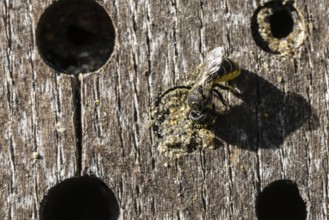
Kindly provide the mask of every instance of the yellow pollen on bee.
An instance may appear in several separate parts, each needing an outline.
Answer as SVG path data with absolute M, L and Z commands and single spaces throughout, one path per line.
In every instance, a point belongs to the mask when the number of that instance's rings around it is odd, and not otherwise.
M 239 69 L 238 68 L 237 70 L 230 72 L 219 78 L 214 82 L 217 83 L 225 81 L 228 81 L 233 79 L 240 75 L 241 70 Z

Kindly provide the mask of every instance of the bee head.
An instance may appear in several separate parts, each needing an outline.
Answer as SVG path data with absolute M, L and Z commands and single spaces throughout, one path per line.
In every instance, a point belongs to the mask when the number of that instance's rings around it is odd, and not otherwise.
M 189 113 L 189 118 L 194 122 L 198 124 L 205 124 L 212 120 L 213 119 L 215 115 L 212 109 L 210 108 L 205 108 L 202 112 L 198 112 L 192 111 Z
M 208 107 L 211 103 L 211 97 L 204 94 L 204 91 L 202 86 L 198 86 L 197 88 L 191 90 L 188 96 L 188 104 L 190 108 L 193 112 L 201 112 Z

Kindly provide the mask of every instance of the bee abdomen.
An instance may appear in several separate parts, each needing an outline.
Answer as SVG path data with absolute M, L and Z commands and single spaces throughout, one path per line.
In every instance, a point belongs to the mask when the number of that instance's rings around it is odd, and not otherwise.
M 218 73 L 218 79 L 216 79 L 215 83 L 231 80 L 237 77 L 240 73 L 240 69 L 238 64 L 233 61 L 230 58 L 224 57 L 223 56 L 221 66 Z

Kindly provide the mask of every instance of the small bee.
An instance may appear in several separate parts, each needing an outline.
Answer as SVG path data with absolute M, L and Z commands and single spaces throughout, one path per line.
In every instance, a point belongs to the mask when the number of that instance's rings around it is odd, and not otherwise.
M 235 78 L 240 75 L 240 70 L 238 64 L 234 62 L 230 59 L 224 56 L 223 57 L 224 51 L 222 47 L 217 47 L 210 52 L 207 56 L 204 63 L 199 67 L 199 75 L 195 83 L 190 90 L 188 96 L 188 104 L 190 108 L 190 112 L 189 117 L 193 122 L 200 124 L 205 124 L 213 119 L 216 114 L 215 105 L 213 101 L 214 96 L 220 100 L 226 107 L 228 105 L 221 94 L 218 89 L 230 90 L 234 93 L 238 93 L 234 88 L 220 84 L 219 83 L 231 80 Z
M 205 124 L 211 121 L 215 118 L 216 114 L 216 107 L 213 98 L 214 97 L 218 98 L 226 107 L 228 106 L 226 102 L 221 94 L 218 89 L 228 90 L 238 95 L 238 92 L 233 88 L 219 83 L 231 80 L 235 78 L 240 75 L 240 70 L 238 64 L 234 62 L 230 59 L 224 56 L 224 50 L 222 47 L 218 47 L 210 51 L 205 60 L 205 62 L 198 67 L 198 72 L 199 74 L 193 86 L 177 86 L 169 89 L 163 94 L 159 97 L 158 101 L 168 93 L 176 89 L 188 89 L 189 91 L 187 98 L 187 103 L 190 108 L 189 119 L 198 124 Z

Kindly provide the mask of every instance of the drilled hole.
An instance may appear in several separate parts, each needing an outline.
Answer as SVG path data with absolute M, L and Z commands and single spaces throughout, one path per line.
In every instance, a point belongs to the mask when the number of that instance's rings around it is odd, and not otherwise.
M 69 74 L 75 74 L 91 72 L 95 71 L 104 65 L 110 57 L 114 49 L 115 41 L 115 29 L 111 19 L 106 11 L 98 4 L 93 0 L 60 0 L 49 6 L 42 15 L 38 24 L 36 38 L 39 53 L 46 63 L 57 71 Z
M 294 26 L 293 20 L 290 13 L 288 11 L 284 10 L 282 11 L 277 12 L 270 16 L 270 24 L 271 30 L 273 37 L 278 38 L 283 38 L 288 36 L 293 30 L 293 24 Z
M 93 220 L 101 220 L 118 219 L 119 213 L 119 206 L 114 194 L 106 185 L 104 182 L 95 177 L 83 176 L 85 177 L 76 177 L 65 180 L 51 188 L 41 203 L 40 214 L 40 220 L 70 220 L 74 219 Z
M 257 45 L 265 51 L 274 54 L 279 54 L 284 55 L 289 54 L 293 54 L 294 50 L 300 46 L 304 42 L 306 35 L 306 27 L 303 16 L 298 9 L 293 6 L 293 2 L 271 1 L 258 8 L 254 13 L 251 23 L 251 28 L 253 37 Z
M 301 197 L 297 186 L 295 183 L 289 180 L 277 180 L 266 186 L 262 192 L 258 196 L 256 202 L 256 213 L 258 220 L 306 220 L 306 207 L 305 203 Z

